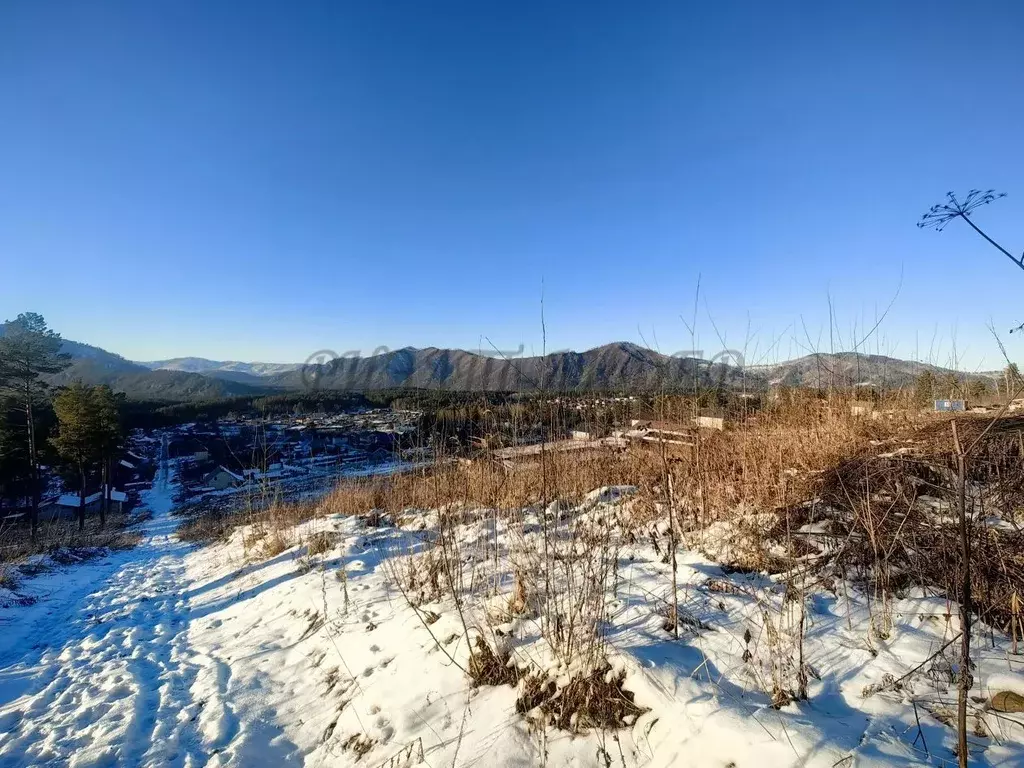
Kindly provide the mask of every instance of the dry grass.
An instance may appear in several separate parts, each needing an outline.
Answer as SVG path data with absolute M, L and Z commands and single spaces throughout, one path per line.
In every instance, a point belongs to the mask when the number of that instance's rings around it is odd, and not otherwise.
M 515 666 L 510 663 L 510 656 L 506 651 L 500 654 L 496 653 L 484 639 L 478 636 L 475 641 L 475 646 L 470 655 L 467 671 L 475 686 L 486 685 L 490 686 L 505 685 L 515 686 L 519 679 L 519 673 Z
M 849 580 L 869 598 L 874 636 L 883 639 L 891 630 L 891 600 L 909 587 L 937 587 L 956 600 L 960 568 L 955 524 L 951 514 L 953 450 L 948 417 L 857 418 L 842 399 L 829 403 L 814 399 L 762 412 L 721 432 L 689 432 L 690 445 L 631 443 L 629 447 L 575 452 L 547 452 L 510 465 L 485 452 L 469 462 L 437 460 L 432 467 L 405 474 L 345 480 L 319 503 L 276 504 L 258 512 L 189 523 L 202 536 L 220 536 L 240 523 L 251 524 L 246 548 L 270 558 L 292 546 L 294 525 L 326 515 L 357 516 L 367 528 L 416 521 L 423 549 L 385 565 L 413 607 L 444 601 L 456 611 L 463 631 L 437 643 L 444 651 L 456 637 L 473 638 L 465 671 L 474 684 L 518 686 L 517 709 L 536 723 L 571 731 L 621 728 L 644 712 L 623 687 L 624 675 L 610 671 L 604 636 L 609 589 L 615 590 L 620 547 L 648 537 L 667 564 L 677 544 L 695 547 L 726 539 L 730 548 L 715 555 L 725 564 L 774 574 L 785 588 L 782 600 L 762 606 L 765 641 L 761 651 L 747 639 L 749 664 L 775 707 L 807 696 L 807 668 L 803 660 L 806 596 L 810 591 Z M 960 433 L 966 443 L 981 440 L 970 464 L 973 515 L 971 580 L 978 614 L 996 628 L 1023 624 L 1019 605 L 1024 583 L 1024 535 L 1019 524 L 1024 502 L 1024 419 L 1004 419 L 985 434 L 989 419 L 962 417 Z M 544 651 L 575 676 L 561 688 L 539 672 L 544 664 L 502 644 L 503 624 L 524 621 L 537 629 Z M 639 491 L 622 507 L 579 507 L 587 493 L 606 485 L 634 485 Z M 673 596 L 663 614 L 665 631 L 698 630 Z M 319 531 L 306 539 L 308 557 L 328 551 L 336 543 L 331 533 Z M 981 524 L 995 514 L 1017 528 Z M 436 514 L 414 516 L 410 510 L 437 510 Z M 348 746 L 359 754 L 361 741 Z
M 627 727 L 648 710 L 634 703 L 634 694 L 623 687 L 625 675 L 606 666 L 595 669 L 588 674 L 575 677 L 560 689 L 555 682 L 546 676 L 531 675 L 524 678 L 523 687 L 516 704 L 517 712 L 543 720 L 541 724 L 573 732 L 582 732 L 592 728 L 610 730 Z
M 834 557 L 840 571 L 869 581 L 874 592 L 897 593 L 911 586 L 934 586 L 956 596 L 963 575 L 958 534 L 954 519 L 956 481 L 949 419 L 919 428 L 906 442 L 900 456 L 865 453 L 843 461 L 822 479 L 815 490 L 822 503 L 818 509 L 803 509 L 805 520 L 829 519 L 844 544 Z M 998 627 L 1008 626 L 1014 615 L 1015 598 L 1024 583 L 1024 530 L 1020 527 L 1024 486 L 1024 445 L 1020 438 L 1024 418 L 1003 419 L 986 433 L 990 419 L 966 417 L 956 420 L 965 444 L 981 439 L 967 466 L 971 488 L 968 498 L 972 555 L 971 574 L 973 600 L 981 618 Z M 989 524 L 1000 518 L 1004 525 Z
M 226 540 L 236 525 L 235 521 L 230 517 L 217 513 L 212 514 L 199 514 L 188 518 L 177 527 L 176 534 L 180 540 L 192 543 L 203 544 Z
M 13 600 L 16 604 L 27 605 L 35 602 L 36 597 L 17 595 L 21 580 L 47 571 L 54 566 L 64 566 L 82 563 L 104 556 L 113 551 L 129 549 L 137 545 L 141 539 L 141 533 L 129 527 L 138 522 L 138 518 L 121 514 L 108 516 L 107 526 L 102 529 L 91 526 L 79 533 L 76 522 L 63 521 L 59 524 L 52 523 L 41 527 L 39 539 L 33 544 L 27 530 L 6 531 L 3 540 L 7 542 L 0 551 L 4 554 L 0 564 L 0 588 L 15 593 Z M 27 557 L 42 554 L 48 555 L 48 561 L 28 562 Z
M 342 745 L 342 749 L 353 753 L 357 762 L 368 753 L 372 750 L 376 743 L 375 740 L 363 734 L 356 733 L 351 735 Z
M 330 551 L 335 545 L 337 541 L 337 536 L 329 531 L 319 531 L 310 535 L 306 542 L 307 552 L 308 556 L 316 556 Z
M 14 590 L 18 584 L 18 579 L 13 566 L 5 564 L 0 564 L 0 589 Z
M 520 686 L 516 704 L 517 712 L 536 720 L 541 726 L 549 726 L 578 733 L 593 728 L 612 730 L 628 726 L 647 710 L 634 702 L 634 695 L 623 687 L 625 676 L 624 672 L 615 672 L 605 663 L 593 668 L 590 672 L 576 675 L 560 689 L 554 680 L 537 670 L 525 671 L 518 669 L 507 652 L 497 653 L 478 635 L 471 655 L 467 671 L 475 686 Z
M 275 528 L 263 538 L 259 553 L 261 557 L 265 559 L 274 557 L 284 552 L 292 546 L 292 541 L 286 529 L 280 528 Z
M 266 535 L 268 530 L 288 530 L 301 523 L 324 514 L 323 510 L 313 502 L 287 503 L 276 502 L 265 508 L 254 510 L 247 509 L 233 513 L 223 511 L 219 509 L 210 511 L 196 510 L 180 523 L 176 532 L 180 539 L 199 544 L 208 544 L 227 540 L 233 531 L 242 526 L 251 526 L 248 542 L 252 543 Z
M 649 449 L 581 455 L 550 453 L 545 458 L 545 467 L 540 461 L 524 463 L 509 468 L 483 457 L 469 464 L 442 462 L 418 472 L 386 477 L 374 477 L 342 482 L 321 504 L 326 514 L 353 514 L 376 508 L 398 517 L 406 508 L 428 509 L 456 503 L 508 509 L 527 506 L 544 498 L 558 498 L 577 502 L 596 487 L 609 484 L 628 484 L 636 478 L 653 469 L 655 458 Z
M 811 493 L 816 475 L 878 442 L 895 442 L 912 427 L 909 421 L 877 421 L 851 417 L 843 403 L 828 406 L 814 401 L 801 406 L 771 411 L 722 432 L 693 432 L 694 447 L 666 444 L 665 449 L 677 486 L 693 490 L 681 498 L 692 524 L 706 524 L 744 505 L 758 509 L 773 509 Z M 591 489 L 606 485 L 625 484 L 639 486 L 650 501 L 664 497 L 664 474 L 660 444 L 631 443 L 628 448 L 573 452 L 547 452 L 544 456 L 506 466 L 483 454 L 470 463 L 448 461 L 414 473 L 344 481 L 320 503 L 326 514 L 353 514 L 376 508 L 398 516 L 406 508 L 428 509 L 456 503 L 509 510 L 558 499 L 577 504 Z
M 410 473 L 343 480 L 320 502 L 274 503 L 264 509 L 233 515 L 197 515 L 184 523 L 178 534 L 190 541 L 218 541 L 238 525 L 263 521 L 274 527 L 286 527 L 325 515 L 371 515 L 399 520 L 404 509 L 432 509 L 454 504 L 511 510 L 557 499 L 574 505 L 596 487 L 621 484 L 637 486 L 641 491 L 635 511 L 656 520 L 663 512 L 657 505 L 665 500 L 665 472 L 661 446 L 656 443 L 631 443 L 627 448 L 574 452 L 546 452 L 544 456 L 506 465 L 482 454 L 471 462 L 438 459 L 433 466 Z M 775 510 L 811 495 L 821 474 L 875 443 L 895 443 L 908 428 L 907 421 L 880 422 L 850 417 L 843 402 L 829 406 L 814 401 L 767 412 L 723 432 L 694 432 L 693 447 L 669 445 L 663 447 L 679 493 L 679 527 L 697 529 L 734 514 L 737 508 Z
M 107 516 L 106 526 L 99 528 L 98 516 L 92 514 L 87 520 L 85 530 L 79 532 L 77 520 L 56 520 L 40 524 L 37 540 L 32 541 L 28 527 L 21 525 L 0 530 L 0 562 L 14 563 L 33 555 L 44 554 L 62 550 L 74 551 L 97 550 L 115 550 L 129 548 L 138 544 L 139 534 L 128 529 L 143 520 L 144 516 L 128 513 L 112 513 Z

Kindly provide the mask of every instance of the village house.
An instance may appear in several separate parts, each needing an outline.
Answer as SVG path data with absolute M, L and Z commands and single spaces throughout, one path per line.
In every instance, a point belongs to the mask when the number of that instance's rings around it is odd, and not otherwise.
M 77 518 L 81 505 L 81 496 L 77 493 L 66 493 L 40 506 L 40 520 L 72 519 Z M 109 489 L 109 495 L 108 510 L 113 513 L 119 513 L 124 511 L 124 506 L 128 500 L 128 492 Z M 103 491 L 97 491 L 85 496 L 85 511 L 87 515 L 100 512 L 103 501 Z
M 241 484 L 245 482 L 244 477 L 235 473 L 220 465 L 202 478 L 204 485 L 214 490 L 224 490 Z
M 70 493 L 61 495 L 53 501 L 40 507 L 40 520 L 46 520 L 73 519 L 77 517 L 82 506 L 82 499 L 78 493 Z M 86 496 L 84 500 L 86 514 L 99 511 L 102 501 L 102 492 L 96 492 Z
M 850 413 L 854 416 L 865 416 L 870 415 L 874 412 L 875 408 L 874 404 L 871 401 L 857 400 L 850 403 Z
M 694 422 L 695 426 L 705 429 L 711 429 L 721 431 L 725 429 L 725 417 L 724 413 L 717 411 L 704 411 L 694 417 Z

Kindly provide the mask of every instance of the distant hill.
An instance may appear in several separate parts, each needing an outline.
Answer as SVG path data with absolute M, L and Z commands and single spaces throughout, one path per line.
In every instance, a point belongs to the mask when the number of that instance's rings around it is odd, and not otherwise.
M 267 374 L 289 370 L 292 366 L 257 363 L 220 363 L 199 358 L 188 358 L 152 363 L 137 363 L 98 347 L 70 340 L 63 340 L 62 351 L 71 355 L 72 363 L 64 372 L 50 378 L 52 383 L 61 384 L 79 380 L 91 385 L 107 384 L 113 389 L 137 400 L 160 400 L 175 402 L 216 399 L 233 396 L 269 393 L 275 391 L 262 376 L 249 371 L 261 370 Z
M 970 374 L 958 373 L 946 368 L 924 363 L 877 355 L 860 355 L 846 352 L 831 354 L 814 354 L 777 364 L 747 367 L 747 373 L 752 377 L 763 379 L 766 386 L 779 385 L 815 388 L 827 388 L 831 384 L 842 387 L 859 385 L 890 389 L 912 386 L 921 373 L 928 369 L 937 376 L 953 374 L 964 379 L 979 379 L 991 382 L 997 374 L 985 372 Z
M 245 383 L 228 381 L 199 374 L 180 371 L 155 371 L 133 364 L 131 368 L 111 366 L 106 359 L 94 357 L 73 358 L 71 365 L 65 371 L 49 378 L 52 384 L 63 384 L 78 380 L 90 385 L 108 384 L 115 391 L 125 393 L 129 398 L 139 400 L 162 400 L 172 402 L 215 399 L 239 395 L 267 393 L 269 389 Z
M 954 374 L 961 379 L 993 380 L 995 373 L 965 374 L 928 364 L 880 356 L 845 353 L 812 355 L 782 363 L 739 368 L 691 358 L 669 357 L 631 343 L 618 342 L 583 352 L 560 352 L 541 357 L 505 359 L 460 350 L 408 348 L 366 358 L 340 358 L 323 365 L 306 367 L 267 378 L 267 382 L 289 391 L 308 386 L 324 389 L 368 390 L 398 387 L 439 388 L 460 391 L 527 391 L 545 388 L 555 391 L 605 391 L 683 389 L 693 385 L 695 370 L 699 370 L 700 386 L 717 385 L 760 392 L 778 385 L 826 388 L 831 384 L 841 387 L 860 385 L 889 389 L 911 386 L 923 370 L 930 370 L 937 376 Z
M 929 370 L 941 377 L 954 371 L 928 364 L 882 356 L 847 353 L 815 354 L 781 363 L 740 368 L 689 358 L 669 357 L 631 343 L 617 342 L 583 352 L 560 352 L 542 356 L 507 359 L 460 350 L 410 347 L 370 357 L 340 358 L 321 365 L 225 362 L 193 357 L 138 363 L 91 345 L 65 339 L 63 349 L 72 356 L 72 366 L 51 380 L 58 384 L 80 379 L 89 384 L 106 384 L 134 399 L 184 401 L 308 390 L 378 390 L 404 387 L 461 391 L 534 391 L 544 388 L 554 391 L 654 391 L 662 388 L 677 390 L 693 386 L 695 372 L 702 387 L 714 385 L 758 391 L 781 385 L 816 388 L 847 387 L 858 384 L 889 389 L 911 386 L 923 370 Z M 998 373 L 956 374 L 959 378 L 992 381 Z
M 65 339 L 60 350 L 71 356 L 71 365 L 59 374 L 48 377 L 50 383 L 59 385 L 78 380 L 90 385 L 106 384 L 116 391 L 125 393 L 130 398 L 140 400 L 164 400 L 170 402 L 215 399 L 237 395 L 258 394 L 273 391 L 253 383 L 262 381 L 257 377 L 251 377 L 253 381 L 234 381 L 182 371 L 155 371 L 116 354 L 92 345 Z
M 196 357 L 184 357 L 165 360 L 144 362 L 138 364 L 152 370 L 171 370 L 207 374 L 240 374 L 244 376 L 260 377 L 278 374 L 301 368 L 300 364 L 265 363 L 259 362 L 217 361 Z M 229 378 L 225 375 L 221 378 Z
M 683 387 L 691 385 L 697 370 L 703 385 L 720 381 L 729 386 L 738 384 L 742 376 L 738 369 L 718 364 L 712 366 L 692 358 L 668 357 L 633 344 L 619 342 L 583 352 L 561 352 L 543 356 L 507 359 L 482 355 L 461 350 L 407 348 L 366 358 L 340 358 L 322 365 L 311 366 L 269 377 L 268 382 L 284 389 L 296 389 L 312 385 L 320 389 L 367 390 L 401 387 L 438 388 L 462 391 L 511 391 L 547 389 L 562 391 L 591 390 L 657 389 L 661 387 Z
M 97 372 L 102 371 L 113 373 L 135 373 L 145 369 L 121 356 L 107 351 L 98 347 L 70 340 L 64 339 L 61 351 L 70 355 L 75 363 L 82 361 L 88 361 L 90 367 Z

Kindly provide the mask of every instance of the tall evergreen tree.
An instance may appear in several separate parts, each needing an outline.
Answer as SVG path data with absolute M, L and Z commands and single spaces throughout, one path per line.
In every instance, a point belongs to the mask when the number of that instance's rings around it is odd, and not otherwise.
M 977 399 L 985 396 L 988 392 L 988 383 L 983 379 L 972 379 L 968 384 L 968 394 L 970 398 Z
M 23 421 L 18 419 L 19 414 L 12 409 L 7 397 L 3 395 L 0 399 L 0 510 L 7 501 L 18 507 L 30 493 L 31 486 L 28 455 L 28 443 Z
M 99 444 L 102 438 L 94 390 L 78 381 L 60 390 L 54 398 L 53 404 L 58 420 L 58 434 L 50 440 L 61 458 L 76 468 L 79 478 L 79 530 L 85 528 L 85 503 L 87 488 L 87 469 L 99 458 Z
M 1016 363 L 1009 363 L 1003 371 L 1006 388 L 1007 398 L 1011 397 L 1014 391 L 1020 387 L 1024 383 Z
M 950 399 L 958 399 L 960 392 L 960 384 L 955 374 L 951 373 L 944 374 L 939 385 L 940 391 L 943 397 Z
M 914 399 L 916 404 L 922 407 L 926 406 L 933 401 L 936 382 L 936 379 L 932 370 L 926 369 L 918 376 L 915 386 Z
M 40 494 L 40 478 L 35 416 L 34 411 L 47 387 L 41 376 L 59 373 L 69 365 L 70 356 L 60 352 L 62 341 L 60 335 L 49 329 L 43 316 L 31 312 L 18 315 L 16 319 L 5 323 L 0 338 L 0 363 L 7 392 L 11 394 L 15 405 L 24 415 L 27 432 L 29 472 L 31 483 L 31 522 L 33 539 L 37 534 Z
M 100 517 L 101 526 L 105 525 L 109 506 L 112 462 L 123 441 L 123 433 L 120 416 L 120 405 L 123 395 L 115 394 L 109 386 L 101 385 L 92 389 L 92 403 L 95 410 L 96 430 L 96 446 L 101 464 L 103 493 Z

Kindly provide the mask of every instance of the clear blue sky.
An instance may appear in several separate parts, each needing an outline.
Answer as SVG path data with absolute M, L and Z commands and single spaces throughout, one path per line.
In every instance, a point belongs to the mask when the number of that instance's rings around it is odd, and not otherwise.
M 1024 250 L 1024 9 L 1020 2 L 491 3 L 487 2 L 8 2 L 0 6 L 0 315 L 39 310 L 63 334 L 140 360 L 187 355 L 249 360 L 300 361 L 313 351 L 432 345 L 464 347 L 541 348 L 540 298 L 543 281 L 549 350 L 629 340 L 673 351 L 691 346 L 679 314 L 690 316 L 698 274 L 702 282 L 698 348 L 719 349 L 708 311 L 731 347 L 741 347 L 748 329 L 771 359 L 802 355 L 807 336 L 827 350 L 830 293 L 844 344 L 890 302 L 903 272 L 902 292 L 871 349 L 947 362 L 954 338 L 967 368 L 1002 364 L 985 327 L 990 319 L 1001 332 L 1024 321 L 1024 274 L 960 225 L 939 234 L 914 228 L 918 217 L 947 191 L 990 186 L 1010 194 L 975 217 L 1015 251 Z M 1017 359 L 1024 341 L 1005 337 Z

